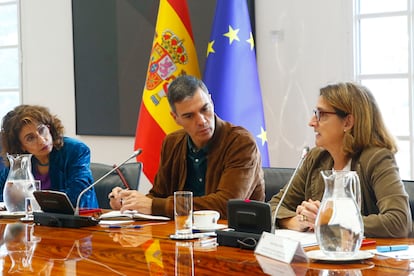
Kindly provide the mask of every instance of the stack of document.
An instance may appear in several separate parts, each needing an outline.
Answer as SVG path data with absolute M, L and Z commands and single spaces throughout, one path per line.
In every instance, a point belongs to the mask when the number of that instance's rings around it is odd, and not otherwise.
M 143 214 L 136 211 L 125 211 L 121 213 L 120 211 L 111 211 L 101 215 L 99 218 L 101 220 L 160 220 L 165 221 L 170 220 L 170 218 L 162 216 L 156 216 Z

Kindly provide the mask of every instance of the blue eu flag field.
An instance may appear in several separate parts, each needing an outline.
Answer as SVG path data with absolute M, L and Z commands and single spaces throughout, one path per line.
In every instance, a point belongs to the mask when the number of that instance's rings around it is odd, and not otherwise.
M 264 167 L 269 166 L 268 147 L 261 92 L 256 62 L 255 47 L 246 0 L 217 0 L 216 8 L 212 31 L 207 49 L 207 57 L 205 70 L 203 79 L 212 95 L 215 107 L 215 112 L 222 118 L 234 124 L 243 126 L 251 132 L 255 138 L 262 155 L 262 163 Z

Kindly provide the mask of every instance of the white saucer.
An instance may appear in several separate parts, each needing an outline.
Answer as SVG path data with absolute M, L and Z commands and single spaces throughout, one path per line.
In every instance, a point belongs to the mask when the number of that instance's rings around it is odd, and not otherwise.
M 0 218 L 20 218 L 25 216 L 25 212 L 23 211 L 12 212 L 6 211 L 0 211 Z
M 216 224 L 215 227 L 211 228 L 210 227 L 208 228 L 198 227 L 194 225 L 193 228 L 193 230 L 197 230 L 201 232 L 215 232 L 213 231 L 222 229 L 227 228 L 227 225 L 225 224 Z
M 346 257 L 336 257 L 336 258 L 329 256 L 325 255 L 321 250 L 313 250 L 306 253 L 308 257 L 308 258 L 316 260 L 325 261 L 335 262 L 354 261 L 368 259 L 373 257 L 375 255 L 371 252 L 367 251 L 358 251 L 354 256 Z
M 33 215 L 29 216 L 25 216 L 20 218 L 20 221 L 25 222 L 33 222 L 34 220 L 34 219 Z

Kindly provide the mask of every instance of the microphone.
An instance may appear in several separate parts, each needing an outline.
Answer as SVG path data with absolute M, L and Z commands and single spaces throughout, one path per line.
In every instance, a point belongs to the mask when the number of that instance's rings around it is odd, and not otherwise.
M 137 157 L 142 151 L 142 149 L 137 149 L 139 150 L 134 151 L 132 155 L 130 156 L 124 161 L 120 164 L 116 166 L 101 177 L 89 186 L 83 190 L 82 190 L 77 199 L 76 207 L 74 213 L 74 215 L 79 215 L 79 210 L 80 200 L 81 198 L 86 192 L 99 183 L 109 175 L 120 168 L 122 166 L 126 163 L 133 158 Z
M 48 226 L 77 228 L 98 225 L 99 220 L 91 216 L 80 216 L 79 211 L 80 199 L 86 192 L 99 183 L 106 177 L 118 169 L 127 162 L 141 153 L 143 149 L 138 149 L 122 163 L 120 165 L 116 166 L 104 175 L 83 190 L 82 190 L 77 199 L 76 208 L 74 208 L 66 194 L 58 191 L 35 191 L 34 195 L 40 206 L 43 212 L 34 212 L 34 223 L 36 224 Z
M 302 152 L 301 158 L 298 163 L 298 164 L 290 178 L 288 184 L 287 184 L 285 189 L 279 202 L 275 209 L 275 211 L 272 217 L 272 232 L 274 235 L 276 228 L 276 220 L 277 214 L 279 210 L 289 189 L 292 183 L 293 179 L 302 165 L 309 151 L 310 150 L 308 146 L 305 146 Z

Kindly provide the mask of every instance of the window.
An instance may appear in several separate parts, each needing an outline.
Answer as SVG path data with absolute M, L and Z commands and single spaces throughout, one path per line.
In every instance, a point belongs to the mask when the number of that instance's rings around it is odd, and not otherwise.
M 19 29 L 19 0 L 0 0 L 0 65 L 0 118 L 2 118 L 8 111 L 12 109 L 20 103 L 20 90 L 21 92 L 20 77 L 21 73 L 20 66 L 20 51 L 19 44 L 20 46 Z
M 413 143 L 413 114 L 412 110 L 413 90 L 412 67 L 413 60 L 412 37 L 412 18 L 409 0 L 355 0 L 355 58 L 355 79 L 370 89 L 376 98 L 381 110 L 388 128 L 397 140 L 399 150 L 396 156 L 402 179 L 414 179 L 413 163 L 414 159 L 413 154 L 414 150 Z

